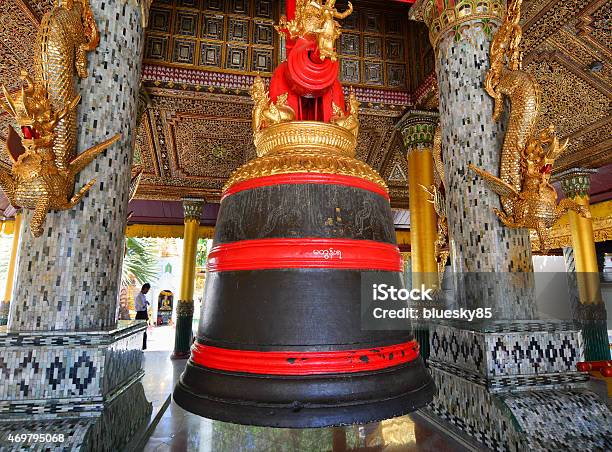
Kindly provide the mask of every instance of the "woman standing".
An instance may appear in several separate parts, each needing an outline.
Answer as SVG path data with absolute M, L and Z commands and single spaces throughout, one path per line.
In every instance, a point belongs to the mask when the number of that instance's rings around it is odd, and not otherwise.
M 148 307 L 150 304 L 146 297 L 146 295 L 149 291 L 151 287 L 149 283 L 145 283 L 142 287 L 140 293 L 135 297 L 136 320 L 148 320 Z M 147 346 L 147 334 L 145 330 L 143 338 L 143 350 L 146 350 Z

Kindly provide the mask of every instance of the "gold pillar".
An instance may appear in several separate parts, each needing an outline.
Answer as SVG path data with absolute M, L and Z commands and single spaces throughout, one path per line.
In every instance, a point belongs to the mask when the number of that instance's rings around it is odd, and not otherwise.
M 17 255 L 18 248 L 20 236 L 22 217 L 21 211 L 16 214 L 14 223 L 13 236 L 12 246 L 6 281 L 4 300 L 8 301 L 11 299 Z
M 434 205 L 428 201 L 429 197 L 421 186 L 430 187 L 433 183 L 433 161 L 430 149 L 414 149 L 408 152 L 409 180 L 411 248 L 413 259 L 413 270 L 419 272 L 436 272 L 437 268 L 435 260 L 434 243 L 437 235 Z
M 176 321 L 175 342 L 174 351 L 171 357 L 177 359 L 187 358 L 189 355 L 192 336 L 192 326 L 194 307 L 194 291 L 196 264 L 196 257 L 200 220 L 205 202 L 203 199 L 189 199 L 183 199 L 184 221 L 183 250 L 182 263 L 182 270 L 180 291 L 176 311 Z
M 596 255 L 592 218 L 585 218 L 570 210 L 568 214 L 577 276 L 580 301 L 584 304 L 601 303 L 602 299 L 599 281 L 599 272 Z M 583 206 L 589 208 L 589 203 L 590 176 L 597 170 L 585 169 L 571 169 L 559 175 L 563 191 L 568 198 Z
M 437 236 L 437 229 L 436 216 L 433 204 L 429 200 L 429 196 L 421 186 L 429 188 L 434 182 L 432 150 L 433 137 L 437 123 L 437 114 L 433 112 L 413 110 L 407 113 L 400 121 L 397 127 L 401 132 L 407 153 L 409 186 L 410 233 L 412 268 L 413 274 L 425 277 L 428 283 L 437 283 L 437 266 L 435 252 L 435 243 Z
M 196 262 L 195 261 L 198 239 L 199 221 L 200 220 L 192 217 L 188 218 L 186 217 L 184 221 L 183 255 L 182 260 L 182 270 L 180 290 L 180 300 L 192 300 L 193 298 Z
M 574 320 L 580 323 L 584 343 L 585 361 L 610 360 L 610 355 L 607 330 L 607 317 L 600 287 L 600 276 L 597 261 L 593 229 L 592 219 L 583 218 L 573 211 L 568 211 L 575 270 L 575 281 L 578 291 L 579 302 L 574 308 Z M 558 175 L 557 179 L 561 180 L 561 186 L 566 196 L 581 205 L 589 208 L 590 177 L 597 170 L 574 168 Z

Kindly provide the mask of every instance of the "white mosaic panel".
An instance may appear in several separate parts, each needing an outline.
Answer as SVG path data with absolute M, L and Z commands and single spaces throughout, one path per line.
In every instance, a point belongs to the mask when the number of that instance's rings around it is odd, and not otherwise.
M 524 376 L 540 376 L 558 373 L 564 374 L 576 372 L 576 364 L 584 359 L 582 338 L 580 332 L 575 330 L 530 331 L 491 333 L 484 333 L 441 325 L 432 325 L 430 333 L 430 360 L 451 365 L 464 370 L 474 372 L 485 378 Z
M 15 412 L 59 412 L 66 411 L 68 406 L 99 403 L 103 398 L 129 382 L 141 373 L 143 361 L 142 342 L 144 331 L 144 324 L 138 323 L 110 335 L 90 335 L 80 344 L 74 342 L 70 345 L 65 345 L 59 336 L 38 336 L 34 333 L 14 335 L 0 335 L 0 408 L 0 413 Z M 21 343 L 25 345 L 7 345 L 12 343 Z M 32 345 L 38 342 L 46 345 Z

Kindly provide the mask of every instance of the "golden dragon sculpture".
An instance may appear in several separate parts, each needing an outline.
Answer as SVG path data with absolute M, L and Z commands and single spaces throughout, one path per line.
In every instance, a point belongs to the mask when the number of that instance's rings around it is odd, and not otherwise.
M 0 106 L 13 117 L 21 129 L 22 137 L 10 126 L 6 145 L 12 162 L 11 172 L 0 168 L 0 186 L 13 205 L 34 211 L 30 223 L 31 233 L 37 237 L 42 234 L 47 212 L 51 210 L 66 210 L 76 205 L 96 180 L 89 182 L 73 196 L 75 176 L 99 154 L 119 139 L 119 134 L 77 155 L 77 123 L 76 108 L 81 98 L 76 92 L 75 72 L 82 78 L 87 77 L 87 53 L 95 49 L 99 42 L 99 35 L 88 0 L 63 0 L 61 7 L 56 0 L 54 7 L 43 16 L 34 46 L 34 81 L 25 70 L 20 74 L 25 86 L 14 97 L 2 86 L 5 101 L 0 102 Z
M 445 173 L 441 155 L 441 127 L 438 125 L 433 138 L 432 155 L 434 163 L 434 168 L 435 184 L 428 187 L 421 185 L 421 187 L 429 196 L 429 202 L 433 204 L 437 215 L 437 238 L 434 244 L 434 249 L 440 282 L 443 276 L 444 271 L 449 255 L 448 230 L 448 226 L 445 195 L 446 191 L 446 186 Z
M 485 77 L 484 88 L 495 101 L 493 116 L 495 121 L 499 121 L 503 112 L 505 98 L 510 99 L 511 110 L 501 153 L 500 176 L 496 177 L 489 173 L 472 165 L 469 166 L 500 197 L 503 210 L 495 209 L 495 213 L 506 226 L 513 228 L 528 228 L 537 230 L 542 250 L 548 250 L 548 229 L 568 210 L 573 210 L 586 217 L 590 217 L 589 210 L 566 198 L 557 204 L 557 193 L 549 182 L 554 161 L 567 147 L 567 141 L 562 144 L 557 140 L 553 124 L 539 133 L 535 129 L 540 109 L 541 95 L 540 86 L 533 76 L 522 70 L 522 56 L 519 48 L 522 37 L 522 29 L 519 24 L 521 0 L 510 0 L 504 20 L 492 41 L 490 51 L 490 68 Z

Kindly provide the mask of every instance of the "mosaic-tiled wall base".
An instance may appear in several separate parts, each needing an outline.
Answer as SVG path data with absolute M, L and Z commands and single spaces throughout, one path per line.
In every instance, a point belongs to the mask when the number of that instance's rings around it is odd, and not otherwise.
M 90 330 L 114 327 L 117 316 L 117 297 L 123 250 L 123 240 L 126 223 L 128 197 L 143 43 L 143 30 L 141 24 L 141 10 L 137 2 L 121 0 L 102 0 L 90 2 L 100 33 L 100 46 L 89 54 L 89 76 L 79 83 L 82 100 L 78 108 L 79 135 L 78 153 L 118 133 L 123 133 L 120 142 L 109 148 L 79 174 L 75 186 L 79 188 L 95 177 L 97 182 L 81 202 L 70 211 L 52 212 L 48 215 L 42 237 L 34 239 L 27 228 L 23 233 L 19 251 L 19 261 L 9 319 L 9 328 L 13 331 Z M 23 224 L 28 225 L 30 212 Z
M 538 384 L 544 384 L 542 377 L 554 374 L 581 376 L 576 370 L 576 364 L 584 360 L 582 338 L 579 330 L 554 330 L 554 324 L 541 323 L 541 328 L 537 330 L 537 323 L 534 323 L 530 331 L 509 331 L 490 333 L 454 328 L 450 326 L 436 324 L 431 326 L 431 346 L 430 359 L 442 365 L 450 365 L 464 371 L 473 373 L 492 382 L 496 380 L 496 386 L 516 386 L 520 380 L 524 381 L 529 377 L 539 377 Z M 512 383 L 513 377 L 519 381 Z
M 605 451 L 612 450 L 612 424 L 609 409 L 592 393 L 579 389 L 552 389 L 537 391 L 527 391 L 496 394 L 489 391 L 486 386 L 460 377 L 453 373 L 437 368 L 432 368 L 432 375 L 439 392 L 429 408 L 434 414 L 451 423 L 470 436 L 494 451 Z
M 493 272 L 532 271 L 530 244 L 527 230 L 511 229 L 504 226 L 492 211 L 494 207 L 500 207 L 498 196 L 486 187 L 484 183 L 472 174 L 467 165 L 471 163 L 495 175 L 499 174 L 500 154 L 504 135 L 503 120 L 497 123 L 492 120 L 493 101 L 484 90 L 483 83 L 489 64 L 489 48 L 492 35 L 491 28 L 496 29 L 496 22 L 475 20 L 462 23 L 460 32 L 463 38 L 455 39 L 454 33 L 450 33 L 442 39 L 436 51 L 437 59 L 436 69 L 440 96 L 440 121 L 442 129 L 443 157 L 447 181 L 447 210 L 452 252 L 452 264 L 456 273 L 477 272 Z M 457 294 L 465 307 L 473 300 L 480 300 L 485 306 L 497 306 L 504 319 L 533 319 L 533 296 L 531 287 L 519 289 L 501 284 L 485 287 L 491 280 L 478 283 L 473 281 L 457 286 Z
M 0 421 L 0 452 L 17 451 L 46 452 L 55 452 L 82 451 L 86 450 L 88 432 L 92 429 L 97 420 L 96 418 L 69 418 L 67 419 L 58 419 L 54 421 L 40 421 L 32 420 L 28 421 L 27 425 L 23 422 Z M 33 432 L 49 435 L 57 435 L 57 443 L 33 443 L 35 442 L 25 443 L 8 440 L 10 438 L 22 434 L 35 433 Z M 60 441 L 59 435 L 64 435 L 63 441 Z
M 152 412 L 152 405 L 146 399 L 142 384 L 138 381 L 128 387 L 109 402 L 105 402 L 100 410 L 91 417 L 59 417 L 55 419 L 41 420 L 28 419 L 27 423 L 22 420 L 0 420 L 0 452 L 7 451 L 77 451 L 114 452 L 123 449 L 137 433 L 142 432 L 149 422 Z M 38 443 L 32 442 L 18 442 L 8 440 L 12 436 L 31 433 L 50 435 L 51 442 Z M 58 436 L 57 441 L 53 442 L 54 435 L 63 435 L 62 439 Z
M 143 353 L 140 349 L 146 324 L 138 321 L 120 321 L 118 329 L 109 332 L 51 333 L 8 333 L 0 330 L 0 450 L 22 450 L 24 444 L 9 443 L 8 433 L 48 433 L 65 434 L 65 442 L 56 444 L 28 444 L 35 447 L 26 450 L 119 450 L 147 423 L 152 411 L 152 405 L 146 400 L 141 382 Z
M 532 322 L 518 331 L 519 325 L 509 323 L 493 332 L 470 331 L 447 325 L 432 325 L 430 358 L 428 362 L 439 392 L 429 407 L 436 415 L 450 422 L 475 439 L 493 450 L 610 450 L 612 416 L 605 404 L 583 388 L 589 377 L 576 371 L 576 363 L 583 360 L 583 345 L 580 331 L 567 328 L 567 324 L 558 323 Z
M 143 353 L 141 349 L 143 334 L 146 327 L 143 322 L 131 321 L 121 321 L 119 329 L 108 333 L 86 333 L 58 335 L 42 335 L 34 333 L 0 333 L 0 418 L 9 415 L 33 415 L 42 416 L 73 412 L 95 412 L 106 398 L 142 374 Z
M 138 381 L 105 406 L 100 419 L 90 430 L 87 440 L 87 451 L 115 452 L 122 449 L 140 432 L 148 425 L 152 412 L 152 404 L 147 401 L 142 383 Z

